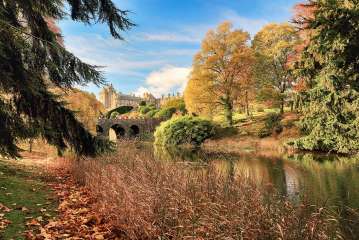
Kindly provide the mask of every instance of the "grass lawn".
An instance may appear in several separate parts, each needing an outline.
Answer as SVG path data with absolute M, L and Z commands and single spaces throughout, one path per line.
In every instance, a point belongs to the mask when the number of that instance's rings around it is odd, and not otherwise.
M 42 181 L 38 171 L 33 171 L 36 169 L 28 169 L 19 163 L 24 160 L 10 161 L 0 159 L 0 203 L 11 209 L 10 212 L 5 213 L 5 218 L 12 222 L 0 234 L 0 239 L 25 239 L 23 233 L 27 228 L 26 223 L 34 219 L 38 222 L 47 221 L 47 219 L 52 218 L 55 214 L 56 203 L 55 202 L 52 194 L 47 188 L 46 183 Z
M 279 113 L 280 110 L 277 108 L 263 108 L 263 111 L 252 111 L 249 117 L 246 113 L 233 112 L 233 127 L 237 128 L 239 136 L 259 136 L 260 132 L 265 126 L 265 122 L 269 114 L 274 113 Z M 224 114 L 219 114 L 213 117 L 213 121 L 223 126 L 227 125 L 224 118 Z M 298 119 L 297 118 L 293 119 L 285 119 L 282 123 L 283 126 L 292 125 Z M 286 107 L 284 115 L 285 116 L 291 113 L 289 108 Z

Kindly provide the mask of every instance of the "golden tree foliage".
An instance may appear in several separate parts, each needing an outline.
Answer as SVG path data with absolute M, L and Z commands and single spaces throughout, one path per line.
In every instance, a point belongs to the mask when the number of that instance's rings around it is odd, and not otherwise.
M 211 113 L 217 108 L 224 111 L 227 122 L 232 125 L 232 113 L 234 105 L 239 96 L 244 94 L 249 85 L 248 83 L 251 78 L 252 68 L 254 61 L 254 55 L 252 49 L 247 45 L 250 38 L 248 33 L 241 30 L 232 30 L 232 24 L 228 22 L 224 22 L 217 27 L 217 29 L 209 31 L 202 43 L 201 49 L 194 58 L 193 69 L 191 76 L 185 91 L 185 100 L 188 111 L 200 114 L 206 114 Z
M 185 105 L 184 98 L 182 97 L 178 97 L 174 98 L 171 98 L 167 100 L 166 100 L 161 104 L 161 108 L 174 108 L 179 111 L 184 112 L 186 111 L 186 107 Z
M 190 77 L 190 79 L 187 84 L 184 94 L 184 99 L 188 112 L 203 115 L 211 116 L 216 108 L 215 103 L 214 105 L 214 100 L 211 96 L 211 88 L 210 86 L 211 82 L 209 79 L 213 78 L 212 77 L 208 70 L 201 69 L 198 67 L 193 67 Z
M 257 82 L 259 83 L 260 89 L 271 89 L 279 97 L 277 100 L 280 106 L 281 112 L 283 112 L 286 99 L 286 95 L 288 91 L 292 86 L 294 80 L 290 68 L 291 63 L 290 59 L 297 54 L 295 48 L 300 42 L 300 40 L 297 32 L 293 26 L 284 22 L 283 24 L 269 24 L 256 34 L 253 41 L 253 48 L 256 54 L 257 60 L 255 71 Z
M 102 103 L 97 100 L 95 95 L 78 89 L 74 89 L 70 91 L 64 92 L 55 91 L 62 96 L 63 100 L 68 104 L 67 107 L 72 110 L 76 112 L 76 116 L 80 122 L 82 122 L 87 129 L 94 133 L 96 132 L 96 124 L 100 115 L 106 111 Z

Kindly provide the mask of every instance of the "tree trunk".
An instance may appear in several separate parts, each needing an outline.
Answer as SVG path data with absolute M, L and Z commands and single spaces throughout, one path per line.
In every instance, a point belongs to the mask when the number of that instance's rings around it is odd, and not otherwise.
M 250 115 L 249 108 L 249 102 L 248 95 L 248 91 L 245 91 L 245 101 L 246 115 L 249 116 Z
M 284 112 L 284 108 L 285 100 L 283 96 L 281 96 L 280 102 L 281 100 L 280 107 L 280 114 L 283 114 Z
M 229 126 L 232 126 L 233 124 L 233 103 L 231 102 L 229 97 L 227 96 L 223 98 L 224 109 L 225 119 Z
M 31 137 L 29 140 L 29 152 L 32 152 L 33 143 L 33 139 Z

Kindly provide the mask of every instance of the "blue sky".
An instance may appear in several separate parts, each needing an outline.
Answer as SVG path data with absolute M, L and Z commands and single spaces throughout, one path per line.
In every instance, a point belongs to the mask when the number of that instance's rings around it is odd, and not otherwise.
M 296 0 L 168 0 L 113 0 L 120 9 L 126 9 L 132 12 L 129 17 L 137 26 L 123 34 L 125 41 L 115 40 L 110 36 L 107 25 L 88 26 L 68 20 L 61 21 L 59 24 L 65 40 L 65 44 L 68 49 L 84 61 L 93 64 L 104 66 L 103 71 L 107 81 L 113 84 L 116 89 L 124 93 L 135 93 L 139 95 L 148 90 L 157 96 L 184 90 L 191 67 L 193 55 L 199 50 L 201 41 L 208 30 L 214 28 L 223 21 L 231 21 L 235 28 L 240 28 L 249 32 L 253 36 L 261 27 L 270 22 L 285 22 L 290 21 L 294 4 L 300 2 Z M 97 94 L 100 90 L 95 86 L 89 85 L 83 89 Z

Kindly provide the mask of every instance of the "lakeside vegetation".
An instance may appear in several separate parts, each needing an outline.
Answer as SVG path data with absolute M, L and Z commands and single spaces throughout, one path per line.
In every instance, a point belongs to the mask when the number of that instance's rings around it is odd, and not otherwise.
M 265 26 L 252 38 L 248 32 L 234 28 L 230 22 L 224 22 L 208 32 L 193 60 L 192 70 L 183 97 L 170 100 L 159 106 L 142 102 L 138 107 L 122 106 L 104 113 L 104 108 L 93 95 L 73 88 L 87 83 L 104 84 L 104 78 L 98 67 L 84 63 L 64 47 L 59 28 L 54 21 L 63 19 L 67 13 L 73 20 L 90 24 L 94 21 L 107 23 L 114 38 L 122 39 L 121 32 L 134 27 L 126 11 L 120 10 L 110 1 L 67 1 L 66 8 L 58 1 L 34 1 L 6 0 L 1 3 L 0 66 L 4 77 L 0 79 L 0 157 L 18 158 L 27 153 L 24 149 L 29 145 L 29 153 L 35 148 L 41 155 L 30 155 L 40 161 L 48 161 L 48 156 L 63 155 L 60 170 L 52 176 L 62 182 L 50 188 L 58 195 L 59 204 L 57 214 L 51 192 L 46 189 L 47 180 L 39 177 L 38 173 L 19 168 L 15 160 L 0 160 L 0 238 L 57 239 L 65 238 L 102 239 L 341 239 L 357 239 L 359 234 L 358 152 L 359 148 L 359 6 L 355 0 L 315 0 L 296 5 L 292 23 L 271 23 Z M 112 120 L 122 118 L 158 118 L 164 120 L 147 143 L 154 149 L 147 150 L 144 142 L 133 139 L 112 141 L 96 135 L 96 123 L 99 118 Z M 301 150 L 321 153 L 325 155 L 292 154 Z M 49 145 L 55 147 L 49 153 Z M 167 147 L 177 147 L 172 151 Z
M 140 236 L 152 239 L 162 238 L 169 239 L 197 238 L 214 239 L 225 237 L 249 239 L 276 239 L 280 238 L 291 239 L 333 239 L 340 238 L 340 230 L 330 211 L 325 210 L 307 205 L 296 206 L 270 190 L 268 192 L 259 190 L 253 181 L 243 176 L 222 174 L 214 168 L 201 166 L 200 162 L 194 165 L 174 161 L 163 161 L 154 157 L 153 153 L 144 150 L 132 142 L 123 142 L 119 144 L 120 155 L 116 155 L 79 162 L 73 162 L 72 169 L 77 179 L 93 190 L 95 195 L 101 199 L 102 207 L 99 211 L 105 216 L 113 221 L 114 226 L 122 232 L 123 236 L 129 239 L 135 239 Z

